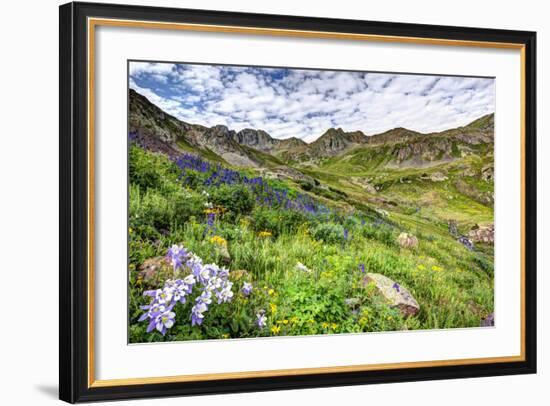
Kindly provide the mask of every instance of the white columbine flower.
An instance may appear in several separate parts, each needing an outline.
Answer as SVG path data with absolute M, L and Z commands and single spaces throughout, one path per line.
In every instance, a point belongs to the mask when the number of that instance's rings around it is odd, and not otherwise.
M 186 285 L 194 285 L 196 282 L 194 275 L 190 274 L 184 278 L 183 281 Z

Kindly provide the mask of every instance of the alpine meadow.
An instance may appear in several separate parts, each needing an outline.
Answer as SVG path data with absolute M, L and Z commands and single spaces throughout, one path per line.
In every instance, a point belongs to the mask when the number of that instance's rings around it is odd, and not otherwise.
M 494 79 L 444 76 L 130 61 L 128 105 L 128 299 L 129 343 L 375 332 L 494 326 Z

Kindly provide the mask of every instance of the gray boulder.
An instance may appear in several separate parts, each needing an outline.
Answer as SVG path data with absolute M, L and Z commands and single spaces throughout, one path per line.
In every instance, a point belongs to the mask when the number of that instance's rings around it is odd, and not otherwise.
M 398 308 L 401 313 L 405 316 L 414 316 L 419 312 L 420 307 L 417 301 L 407 289 L 391 279 L 383 275 L 375 273 L 367 273 L 362 284 L 367 285 L 371 283 L 374 284 L 380 295 L 384 297 L 391 307 Z

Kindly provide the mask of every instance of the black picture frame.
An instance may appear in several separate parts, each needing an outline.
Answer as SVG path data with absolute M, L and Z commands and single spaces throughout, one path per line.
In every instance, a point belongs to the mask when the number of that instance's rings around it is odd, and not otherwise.
M 59 366 L 59 398 L 68 402 L 76 402 L 153 397 L 228 393 L 367 384 L 536 373 L 536 104 L 536 32 L 334 19 L 136 6 L 84 3 L 75 2 L 60 6 L 60 32 L 59 37 L 60 61 L 60 100 L 59 113 L 60 135 L 59 145 L 60 151 L 59 170 L 60 192 L 59 313 L 60 317 Z M 522 45 L 524 54 L 524 149 L 524 264 L 524 359 L 512 362 L 484 363 L 347 372 L 317 373 L 281 376 L 206 380 L 187 382 L 154 383 L 95 387 L 89 383 L 88 322 L 89 287 L 87 278 L 88 254 L 88 206 L 90 202 L 87 184 L 88 151 L 87 144 L 88 111 L 87 76 L 88 71 L 87 38 L 87 21 L 88 17 L 265 28 L 275 29 L 406 37 L 460 41 L 482 41 L 488 43 L 509 43 Z

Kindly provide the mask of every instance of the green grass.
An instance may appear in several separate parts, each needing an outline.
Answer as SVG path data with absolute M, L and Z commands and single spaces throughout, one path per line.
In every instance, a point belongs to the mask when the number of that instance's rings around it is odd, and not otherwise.
M 271 186 L 287 190 L 290 196 L 299 192 L 316 197 L 329 206 L 343 208 L 329 215 L 322 216 L 263 206 L 232 185 L 220 192 L 216 187 L 201 184 L 208 174 L 194 173 L 197 182 L 183 187 L 177 168 L 168 159 L 133 146 L 130 153 L 129 256 L 130 288 L 130 342 L 171 341 L 217 338 L 295 335 L 467 327 L 479 326 L 481 319 L 493 311 L 493 249 L 488 245 L 470 252 L 448 233 L 447 220 L 455 219 L 464 233 L 472 224 L 493 221 L 493 209 L 459 193 L 453 185 L 462 164 L 480 168 L 487 162 L 470 157 L 436 168 L 421 168 L 382 170 L 363 164 L 360 156 L 345 162 L 330 158 L 318 169 L 303 170 L 325 187 L 321 190 L 300 190 L 300 185 L 285 181 L 271 181 Z M 171 244 L 182 244 L 208 263 L 227 264 L 236 293 L 232 302 L 212 307 L 206 314 L 203 325 L 192 327 L 189 320 L 191 301 L 176 306 L 176 325 L 164 336 L 157 332 L 146 333 L 146 323 L 137 321 L 142 312 L 138 306 L 148 303 L 142 292 L 149 287 L 139 277 L 138 268 L 148 258 L 165 255 Z M 383 274 L 407 288 L 418 301 L 421 311 L 415 316 L 406 318 L 385 302 L 372 286 L 363 284 L 360 265 L 364 265 L 366 271 Z M 382 190 L 373 194 L 346 180 L 350 174 L 371 178 Z M 417 235 L 419 242 L 417 249 L 401 249 L 396 241 L 398 234 L 404 231 Z M 213 202 L 224 208 L 209 227 L 204 204 Z M 450 179 L 443 182 L 433 182 L 420 179 L 425 173 L 431 174 L 443 170 Z M 224 239 L 231 259 L 228 264 L 216 243 L 210 240 L 214 235 Z M 473 177 L 467 181 L 482 191 L 492 191 L 492 185 Z M 255 324 L 257 312 L 266 311 L 267 327 L 261 330 Z M 255 286 L 248 299 L 239 291 L 246 280 Z M 297 269 L 297 263 L 303 263 L 311 273 Z M 383 197 L 393 205 L 372 199 Z M 346 304 L 346 299 L 354 299 L 353 308 Z

